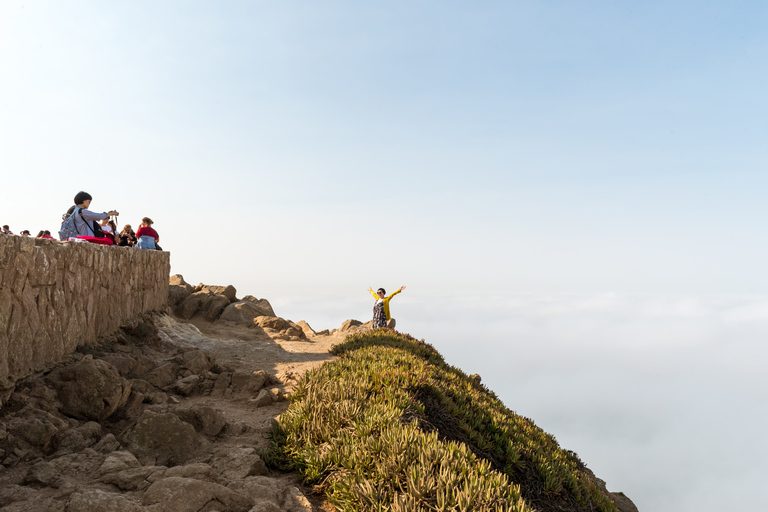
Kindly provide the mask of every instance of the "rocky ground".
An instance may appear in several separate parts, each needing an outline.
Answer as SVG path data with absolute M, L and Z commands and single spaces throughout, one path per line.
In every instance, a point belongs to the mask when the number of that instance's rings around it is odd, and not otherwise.
M 0 511 L 112 512 L 155 511 L 201 512 L 228 511 L 258 512 L 332 510 L 328 505 L 303 489 L 293 476 L 270 471 L 258 455 L 267 446 L 271 420 L 284 411 L 298 375 L 332 358 L 328 350 L 351 332 L 366 327 L 349 321 L 338 330 L 316 333 L 306 324 L 277 317 L 265 299 L 237 299 L 233 287 L 193 287 L 174 275 L 169 314 L 157 314 L 138 320 L 96 346 L 83 348 L 57 366 L 18 382 L 14 393 L 0 411 Z

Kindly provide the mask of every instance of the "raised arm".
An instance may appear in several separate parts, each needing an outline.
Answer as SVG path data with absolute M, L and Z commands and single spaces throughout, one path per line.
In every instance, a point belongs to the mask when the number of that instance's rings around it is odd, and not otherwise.
M 368 290 L 370 294 L 374 297 L 374 299 L 378 300 L 379 297 L 378 296 L 372 289 L 372 288 L 369 287 Z
M 388 300 L 392 298 L 395 295 L 401 292 L 405 289 L 405 286 L 402 286 L 402 287 L 391 294 L 387 297 Z

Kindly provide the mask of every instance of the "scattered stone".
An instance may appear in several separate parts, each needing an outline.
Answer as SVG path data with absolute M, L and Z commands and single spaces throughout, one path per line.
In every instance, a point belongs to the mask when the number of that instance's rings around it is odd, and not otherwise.
M 198 405 L 184 410 L 174 411 L 180 418 L 193 426 L 197 432 L 207 436 L 215 436 L 219 434 L 226 425 L 226 421 L 222 413 L 208 406 Z
M 273 404 L 273 398 L 270 392 L 266 389 L 261 389 L 257 397 L 250 401 L 257 407 L 261 407 Z
M 194 427 L 174 414 L 168 413 L 156 413 L 150 410 L 146 410 L 137 421 L 135 425 L 125 437 L 127 447 L 143 464 L 152 465 L 158 465 L 181 464 L 192 459 L 208 445 L 206 439 L 196 432 Z
M 265 464 L 258 454 L 257 449 L 250 447 L 233 447 L 214 457 L 212 465 L 220 474 L 225 481 L 240 480 L 250 476 L 258 476 L 267 474 L 268 470 Z
M 152 484 L 147 480 L 156 474 L 164 474 L 167 468 L 163 466 L 140 466 L 109 473 L 102 476 L 101 481 L 108 484 L 114 485 L 125 491 L 142 491 L 147 489 Z
M 193 350 L 184 353 L 182 357 L 184 362 L 183 367 L 189 370 L 193 373 L 199 375 L 209 371 L 216 364 L 216 357 L 214 353 L 207 350 Z
M 137 502 L 124 495 L 96 489 L 78 492 L 73 494 L 67 507 L 66 512 L 142 512 L 142 506 Z
M 60 480 L 61 476 L 59 471 L 51 462 L 40 462 L 30 467 L 24 479 L 24 483 L 41 484 L 45 486 L 52 486 L 59 487 L 55 484 Z
M 142 465 L 131 452 L 125 451 L 115 451 L 107 456 L 99 469 L 99 473 L 103 475 L 106 474 L 122 471 L 128 469 L 140 467 Z
M 127 401 L 131 390 L 131 383 L 120 377 L 116 368 L 102 360 L 84 359 L 81 361 L 55 370 L 48 375 L 48 380 L 57 391 L 62 413 L 83 420 L 90 420 L 103 421 Z
M 37 491 L 29 487 L 12 484 L 4 487 L 0 487 L 0 507 L 4 507 L 18 501 L 28 501 Z
M 170 385 L 176 381 L 176 376 L 179 369 L 178 365 L 172 362 L 168 362 L 156 368 L 146 376 L 146 381 L 147 381 L 158 388 L 164 388 Z
M 103 453 L 110 453 L 121 449 L 121 446 L 113 434 L 109 433 L 102 438 L 93 448 L 96 452 Z
M 194 393 L 198 386 L 202 378 L 198 375 L 191 375 L 183 378 L 171 385 L 171 390 L 179 395 L 188 396 Z
M 263 371 L 250 372 L 236 371 L 231 375 L 231 383 L 230 385 L 234 393 L 242 394 L 253 395 L 262 388 L 267 379 L 267 374 Z
M 251 509 L 253 502 L 250 497 L 245 496 L 216 483 L 197 480 L 191 478 L 171 477 L 153 483 L 147 490 L 142 501 L 147 511 L 178 512 L 198 511 L 211 502 L 218 502 L 218 508 L 208 508 L 208 510 L 225 510 L 233 512 L 247 512 Z
M 94 422 L 88 422 L 78 427 L 70 430 L 56 436 L 56 444 L 58 448 L 57 452 L 61 454 L 72 453 L 81 451 L 85 448 L 94 445 L 101 437 L 101 424 Z
M 283 510 L 294 512 L 311 512 L 313 509 L 312 505 L 300 490 L 295 486 L 288 489 L 283 507 Z
M 138 365 L 137 361 L 133 358 L 129 356 L 116 354 L 112 355 L 106 355 L 100 358 L 117 369 L 121 376 L 129 376 L 134 372 Z

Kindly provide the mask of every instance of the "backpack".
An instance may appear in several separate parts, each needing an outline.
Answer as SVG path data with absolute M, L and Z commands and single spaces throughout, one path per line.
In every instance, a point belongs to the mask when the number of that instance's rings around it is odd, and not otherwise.
M 75 214 L 78 213 L 82 216 L 80 207 L 74 206 L 61 216 L 63 220 L 59 233 L 60 241 L 66 241 L 71 237 L 75 237 L 80 234 L 77 229 L 75 223 Z

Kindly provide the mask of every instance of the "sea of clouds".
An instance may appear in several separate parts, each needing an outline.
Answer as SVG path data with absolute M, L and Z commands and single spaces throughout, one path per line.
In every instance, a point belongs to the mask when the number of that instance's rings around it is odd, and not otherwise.
M 572 450 L 614 491 L 624 491 L 642 511 L 668 512 L 684 510 L 709 511 L 751 509 L 768 499 L 768 445 L 764 437 L 768 424 L 768 297 L 700 297 L 596 295 L 430 296 L 406 292 L 392 300 L 392 311 L 400 329 L 435 345 L 450 364 L 481 375 L 484 383 L 511 409 L 530 418 L 555 437 L 564 448 Z M 338 327 L 345 318 L 369 319 L 370 300 L 326 296 L 273 300 L 277 313 L 295 320 L 306 318 L 317 329 Z

